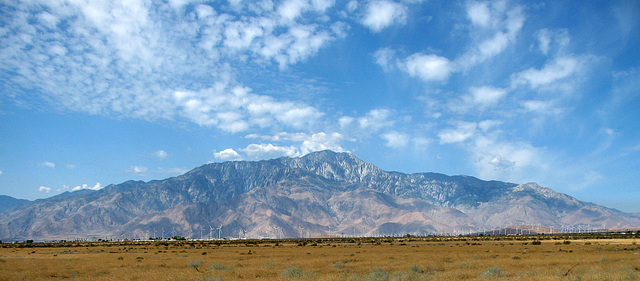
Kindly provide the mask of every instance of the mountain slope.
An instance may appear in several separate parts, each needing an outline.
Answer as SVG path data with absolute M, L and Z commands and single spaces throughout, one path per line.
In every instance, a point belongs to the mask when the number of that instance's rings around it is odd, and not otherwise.
M 11 210 L 19 206 L 30 203 L 31 201 L 23 199 L 19 199 L 4 195 L 0 195 L 0 213 Z
M 469 176 L 449 176 L 433 173 L 406 174 L 385 171 L 350 154 L 321 151 L 298 158 L 282 158 L 263 161 L 242 161 L 207 164 L 176 177 L 150 182 L 131 181 L 106 187 L 101 190 L 66 193 L 32 203 L 0 214 L 0 240 L 50 240 L 92 237 L 99 238 L 141 238 L 178 235 L 188 237 L 296 237 L 326 235 L 440 234 L 500 227 L 507 225 L 536 224 L 559 228 L 563 225 L 589 225 L 600 228 L 640 225 L 640 219 L 636 216 L 581 201 L 533 183 L 520 185 L 495 181 L 483 181 Z

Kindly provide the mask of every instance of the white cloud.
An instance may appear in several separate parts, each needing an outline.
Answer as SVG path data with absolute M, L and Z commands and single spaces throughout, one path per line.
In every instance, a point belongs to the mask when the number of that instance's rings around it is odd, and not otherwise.
M 51 162 L 46 161 L 44 162 L 39 163 L 39 165 L 45 167 L 53 169 L 55 168 L 56 164 Z
M 549 173 L 550 163 L 552 160 L 543 149 L 537 148 L 526 142 L 516 142 L 500 141 L 494 136 L 477 136 L 470 148 L 479 176 L 486 179 L 498 179 L 521 183 L 535 181 L 546 180 L 546 177 L 540 177 L 540 175 L 544 175 Z
M 406 22 L 408 8 L 401 4 L 385 0 L 378 0 L 376 1 L 372 1 L 367 4 L 365 14 L 362 20 L 362 24 L 375 32 L 379 32 L 395 23 L 402 24 Z
M 38 191 L 42 193 L 49 193 L 51 190 L 51 188 L 43 186 L 40 186 Z
M 358 1 L 354 0 L 353 0 L 349 2 L 348 2 L 346 6 L 348 12 L 351 13 L 355 12 L 355 11 L 358 7 L 359 6 Z
M 578 72 L 582 65 L 581 61 L 575 57 L 567 56 L 559 57 L 546 64 L 543 68 L 539 69 L 531 68 L 516 74 L 512 78 L 512 84 L 524 84 L 529 86 L 534 89 L 541 89 L 567 78 L 571 77 Z
M 401 65 L 403 70 L 413 77 L 417 77 L 425 81 L 442 81 L 447 80 L 453 71 L 455 70 L 453 65 L 447 58 L 431 54 L 429 55 L 425 55 L 420 53 L 416 53 L 405 59 Z
M 311 0 L 311 3 L 314 9 L 315 10 L 319 12 L 324 12 L 335 4 L 335 0 Z
M 293 133 L 281 132 L 274 135 L 264 135 L 252 134 L 245 137 L 252 139 L 258 139 L 281 143 L 293 143 L 293 145 L 286 146 L 269 143 L 250 144 L 245 148 L 238 150 L 246 157 L 243 157 L 233 149 L 228 149 L 216 154 L 216 158 L 222 159 L 223 156 L 228 155 L 232 157 L 244 158 L 254 160 L 276 158 L 284 156 L 295 157 L 302 156 L 315 151 L 329 150 L 341 152 L 346 150 L 341 146 L 341 142 L 348 140 L 341 134 L 336 132 L 330 133 L 321 132 L 312 134 L 302 133 Z
M 283 2 L 280 6 L 277 11 L 281 18 L 286 24 L 292 22 L 302 14 L 306 10 L 310 8 L 308 1 L 304 0 L 288 0 Z
M 501 125 L 505 122 L 501 120 L 484 120 L 478 123 L 478 129 L 479 127 L 482 131 L 482 132 L 486 133 L 492 129 Z
M 467 70 L 501 53 L 511 44 L 515 41 L 524 23 L 525 17 L 520 6 L 516 5 L 508 5 L 506 1 L 483 2 L 471 1 L 466 5 L 466 14 L 471 23 L 469 27 L 469 34 L 472 39 L 468 50 L 452 60 L 433 54 L 414 53 L 399 63 L 399 67 L 411 76 L 416 77 L 428 82 L 433 81 L 446 81 L 454 73 Z M 384 67 L 389 66 L 384 56 L 376 56 L 377 63 Z
M 209 5 L 199 3 L 192 9 L 185 9 L 185 0 L 154 4 L 136 1 L 85 2 L 43 1 L 34 5 L 19 1 L 8 3 L 11 9 L 16 11 L 16 17 L 3 28 L 6 32 L 3 41 L 9 47 L 0 52 L 0 70 L 12 74 L 11 80 L 16 84 L 15 99 L 32 101 L 33 94 L 41 96 L 40 102 L 51 102 L 55 109 L 111 116 L 149 120 L 184 120 L 234 133 L 246 131 L 253 126 L 276 126 L 281 124 L 298 128 L 308 126 L 310 119 L 323 115 L 316 108 L 300 103 L 274 99 L 268 96 L 252 94 L 242 98 L 234 97 L 235 88 L 246 88 L 235 80 L 238 69 L 248 64 L 269 68 L 273 63 L 282 68 L 308 59 L 332 41 L 345 35 L 346 24 L 328 20 L 327 10 L 335 4 L 333 0 L 287 1 L 278 6 L 280 13 L 275 12 L 273 6 L 265 2 L 237 1 L 231 11 L 229 6 L 221 5 L 218 11 Z M 278 105 L 268 116 L 248 116 L 248 107 L 252 97 Z M 222 119 L 217 114 L 226 112 L 226 106 L 239 100 L 241 104 L 231 104 L 232 111 L 241 117 L 231 121 Z M 175 92 L 185 92 L 193 94 L 181 103 L 175 103 Z M 248 8 L 252 13 L 239 14 Z M 31 19 L 33 14 L 38 16 L 38 20 Z M 36 88 L 39 92 L 27 90 Z
M 534 113 L 541 115 L 546 115 L 557 116 L 563 114 L 566 110 L 558 105 L 556 101 L 554 100 L 540 101 L 542 100 L 526 100 L 521 102 L 526 111 Z
M 2 173 L 4 172 L 0 171 L 0 175 L 4 174 Z
M 148 168 L 143 166 L 133 166 L 130 168 L 130 172 L 134 174 L 142 174 L 148 171 Z
M 156 157 L 162 160 L 167 158 L 168 157 L 168 153 L 166 151 L 162 150 L 156 150 L 158 151 L 154 151 L 153 154 Z
M 466 8 L 467 16 L 472 24 L 469 29 L 470 35 L 473 39 L 473 47 L 455 60 L 459 70 L 465 70 L 477 65 L 501 53 L 511 44 L 515 41 L 524 24 L 525 18 L 522 7 L 515 5 L 509 5 L 504 1 L 495 1 L 491 2 L 469 2 Z
M 338 152 L 346 151 L 341 147 L 340 142 L 345 139 L 342 134 L 336 132 L 329 134 L 322 132 L 311 135 L 304 139 L 300 147 L 300 151 L 302 155 L 304 155 L 315 151 L 330 150 Z
M 381 135 L 382 138 L 386 141 L 385 145 L 392 148 L 399 148 L 406 147 L 409 142 L 410 138 L 407 134 L 396 132 L 398 131 L 391 131 Z
M 582 175 L 582 182 L 577 186 L 573 188 L 581 189 L 584 189 L 589 187 L 605 179 L 605 177 L 602 173 L 595 171 L 591 170 L 586 172 Z
M 471 87 L 468 95 L 464 95 L 459 99 L 453 99 L 448 105 L 449 109 L 455 112 L 465 113 L 470 111 L 479 110 L 485 110 L 493 107 L 497 105 L 501 99 L 505 97 L 507 93 L 507 89 L 498 88 L 490 86 L 483 86 L 481 87 Z
M 543 54 L 547 55 L 549 51 L 551 42 L 551 38 L 550 31 L 547 29 L 543 29 L 537 32 L 537 38 L 539 42 L 539 49 Z
M 456 127 L 452 128 L 444 129 L 437 133 L 440 139 L 440 143 L 442 144 L 463 142 L 470 138 L 476 133 L 477 123 L 460 121 L 456 123 Z
M 214 152 L 214 157 L 225 161 L 233 161 L 240 160 L 242 159 L 238 153 L 234 150 L 230 148 L 218 152 Z
M 387 109 L 374 109 L 369 111 L 365 116 L 350 120 L 356 121 L 359 126 L 359 130 L 370 132 L 376 132 L 384 128 L 392 126 L 394 123 L 394 121 L 390 120 L 391 112 Z M 349 118 L 341 118 L 340 123 L 345 125 L 349 125 Z
M 392 61 L 395 60 L 395 51 L 389 48 L 383 48 L 376 51 L 373 56 L 377 64 L 381 66 L 383 70 L 387 71 L 391 70 L 394 66 L 396 64 Z
M 173 96 L 180 115 L 195 123 L 206 126 L 215 126 L 225 131 L 233 133 L 244 132 L 253 127 L 263 128 L 268 127 L 278 127 L 285 126 L 299 129 L 312 127 L 324 114 L 317 109 L 309 105 L 287 101 L 279 101 L 269 96 L 253 94 L 249 89 L 242 87 L 230 87 L 224 83 L 217 86 L 197 92 L 183 91 L 176 91 Z
M 277 158 L 285 156 L 293 157 L 300 156 L 299 150 L 292 146 L 278 146 L 268 143 L 270 144 L 250 144 L 245 148 L 240 150 L 245 154 L 246 154 L 248 159 L 256 160 L 261 159 L 270 159 Z
M 480 87 L 474 87 L 470 88 L 471 97 L 473 103 L 480 106 L 484 108 L 497 104 L 499 100 L 503 98 L 507 93 L 506 89 L 497 88 L 489 86 L 484 86 Z
M 472 1 L 467 3 L 467 17 L 471 20 L 472 24 L 477 25 L 484 27 L 489 26 L 491 18 L 491 13 L 487 2 L 480 2 Z
M 90 186 L 86 184 L 83 184 L 79 186 L 77 186 L 71 189 L 71 191 L 75 191 L 87 189 L 88 190 L 99 190 L 103 188 L 99 182 L 94 185 L 95 186 Z
M 562 51 L 570 42 L 570 38 L 566 29 L 555 30 L 545 29 L 547 28 L 539 30 L 535 35 L 538 40 L 538 48 L 543 55 L 547 55 L 553 50 L 557 52 Z

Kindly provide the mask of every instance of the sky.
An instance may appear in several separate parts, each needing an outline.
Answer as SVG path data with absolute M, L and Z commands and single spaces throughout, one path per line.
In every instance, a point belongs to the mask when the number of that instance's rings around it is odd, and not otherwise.
M 96 189 L 130 180 L 151 180 L 177 176 L 205 163 L 240 160 L 260 160 L 285 156 L 296 157 L 324 149 L 349 152 L 384 169 L 407 173 L 434 172 L 518 183 L 535 182 L 583 200 L 629 212 L 640 212 L 640 1 L 458 1 L 382 0 L 362 1 L 314 0 L 211 1 L 59 0 L 3 0 L 0 9 L 0 194 L 32 200 L 80 189 Z

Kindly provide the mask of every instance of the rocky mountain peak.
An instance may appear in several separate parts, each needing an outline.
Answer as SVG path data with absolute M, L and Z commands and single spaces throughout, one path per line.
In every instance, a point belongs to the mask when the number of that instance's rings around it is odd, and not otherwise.
M 470 176 L 450 176 L 434 173 L 405 174 L 400 172 L 387 172 L 346 152 L 339 153 L 326 150 L 294 158 L 287 157 L 260 161 L 240 161 L 206 164 L 177 177 L 147 182 L 129 181 L 115 185 L 110 185 L 99 191 L 75 192 L 35 201 L 0 213 L 0 239 L 67 239 L 71 237 L 105 237 L 104 235 L 145 238 L 160 229 L 175 229 L 180 236 L 193 237 L 196 230 L 215 225 L 222 225 L 222 237 L 301 237 L 300 229 L 305 229 L 311 235 L 330 235 L 342 232 L 361 235 L 418 234 L 441 234 L 463 229 L 465 231 L 534 223 L 557 228 L 563 225 L 585 225 L 600 227 L 640 225 L 640 218 L 614 210 L 584 202 L 534 183 L 520 184 L 481 180 Z

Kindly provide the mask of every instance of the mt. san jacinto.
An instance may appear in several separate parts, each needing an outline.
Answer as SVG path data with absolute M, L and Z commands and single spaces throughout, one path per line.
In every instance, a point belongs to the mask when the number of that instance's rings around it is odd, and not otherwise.
M 582 201 L 534 183 L 520 184 L 481 180 L 470 176 L 450 176 L 434 173 L 407 174 L 385 171 L 348 153 L 321 151 L 297 158 L 287 157 L 261 161 L 240 161 L 206 164 L 177 177 L 147 182 L 131 181 L 109 186 L 97 191 L 85 190 L 62 194 L 49 198 L 26 203 L 0 212 L 0 240 L 5 241 L 32 239 L 37 241 L 83 238 L 112 238 L 145 239 L 149 237 L 172 237 L 203 238 L 234 237 L 241 238 L 337 236 L 371 236 L 404 234 L 427 235 L 481 231 L 512 225 L 536 225 L 557 229 L 569 226 L 586 228 L 603 229 L 640 226 L 640 217 Z

